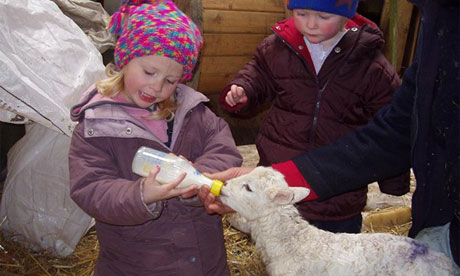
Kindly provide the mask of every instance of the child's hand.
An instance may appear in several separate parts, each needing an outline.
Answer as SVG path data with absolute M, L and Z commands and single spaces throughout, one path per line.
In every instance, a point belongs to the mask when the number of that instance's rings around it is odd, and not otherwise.
M 232 85 L 229 92 L 227 94 L 225 98 L 226 103 L 232 107 L 238 104 L 242 104 L 246 103 L 248 99 L 243 88 L 236 85 Z
M 163 200 L 183 195 L 186 197 L 193 193 L 192 191 L 195 190 L 195 194 L 197 189 L 197 185 L 192 185 L 188 187 L 184 188 L 176 188 L 182 181 L 185 177 L 186 173 L 182 173 L 177 179 L 173 181 L 168 183 L 162 184 L 156 181 L 156 177 L 160 170 L 160 167 L 156 167 L 155 169 L 152 169 L 147 178 L 145 178 L 142 190 L 144 199 L 144 203 L 147 205 L 160 200 Z

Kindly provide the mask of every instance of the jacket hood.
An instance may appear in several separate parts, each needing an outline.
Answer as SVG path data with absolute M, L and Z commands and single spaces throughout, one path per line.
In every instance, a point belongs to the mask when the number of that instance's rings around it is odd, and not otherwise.
M 141 108 L 134 104 L 122 101 L 118 101 L 124 99 L 121 97 L 105 97 L 99 94 L 93 84 L 82 96 L 80 102 L 71 108 L 71 119 L 74 121 L 78 121 L 82 116 L 86 110 L 95 108 L 102 105 L 125 106 L 133 108 Z M 179 107 L 176 113 L 187 113 L 191 109 L 197 105 L 202 102 L 208 102 L 209 100 L 206 96 L 183 84 L 178 84 L 176 91 L 176 97 Z
M 367 53 L 374 53 L 376 49 L 381 50 L 384 45 L 383 33 L 378 29 L 377 25 L 368 19 L 358 14 L 356 14 L 354 18 L 350 19 L 345 27 L 354 30 L 358 29 L 358 35 L 349 43 L 353 43 L 353 45 L 346 45 L 354 49 L 349 58 L 353 59 L 358 58 Z M 295 26 L 294 19 L 291 17 L 275 24 L 272 29 L 283 41 L 289 45 L 296 51 L 305 56 L 310 56 L 304 52 L 308 52 L 306 45 L 303 39 L 303 35 L 299 32 Z

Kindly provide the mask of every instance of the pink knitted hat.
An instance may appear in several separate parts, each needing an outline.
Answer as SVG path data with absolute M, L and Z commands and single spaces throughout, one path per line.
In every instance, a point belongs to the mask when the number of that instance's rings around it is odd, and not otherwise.
M 121 69 L 133 59 L 132 58 L 153 55 L 158 55 L 170 58 L 182 65 L 184 72 L 181 80 L 189 80 L 192 76 L 192 71 L 196 63 L 203 41 L 200 31 L 190 18 L 177 8 L 175 4 L 170 0 L 133 0 L 129 1 L 123 1 L 119 10 L 112 15 L 108 29 L 118 37 L 117 43 L 115 47 L 114 58 L 116 66 Z

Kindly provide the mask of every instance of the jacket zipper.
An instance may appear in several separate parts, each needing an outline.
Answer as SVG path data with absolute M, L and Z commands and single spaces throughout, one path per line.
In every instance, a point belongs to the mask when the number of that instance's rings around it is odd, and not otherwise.
M 311 129 L 310 134 L 309 143 L 310 147 L 313 147 L 314 145 L 316 133 L 317 126 L 318 122 L 319 110 L 321 105 L 322 97 L 327 86 L 329 82 L 329 79 L 328 79 L 323 87 L 318 90 L 317 95 L 317 100 L 315 106 L 315 110 L 312 125 L 312 131 Z
M 319 82 L 319 81 L 316 74 L 314 74 L 309 66 L 309 65 L 303 56 L 299 53 L 298 53 L 294 47 L 285 41 L 278 33 L 274 32 L 275 35 L 290 49 L 299 57 L 302 62 L 309 73 L 313 76 L 318 90 L 317 92 L 314 115 L 312 122 L 312 126 L 308 143 L 310 148 L 313 147 L 316 134 L 316 130 L 318 122 L 319 111 L 321 104 L 322 96 L 324 91 L 329 81 L 329 79 L 326 83 L 321 89 Z

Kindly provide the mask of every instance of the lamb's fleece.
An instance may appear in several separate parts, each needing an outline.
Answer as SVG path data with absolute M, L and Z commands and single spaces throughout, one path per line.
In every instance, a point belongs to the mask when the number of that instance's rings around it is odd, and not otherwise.
M 305 198 L 309 193 L 309 189 L 298 187 L 288 187 L 283 175 L 271 168 L 259 167 L 248 174 L 229 180 L 220 193 L 222 202 L 234 209 L 245 221 L 239 228 L 251 233 L 251 237 L 255 241 L 256 249 L 261 255 L 268 273 L 272 276 L 327 275 L 427 275 L 431 276 L 448 275 L 455 275 L 456 271 L 453 261 L 441 253 L 430 249 L 422 243 L 407 237 L 381 233 L 365 234 L 336 234 L 318 229 L 303 219 L 293 204 Z

